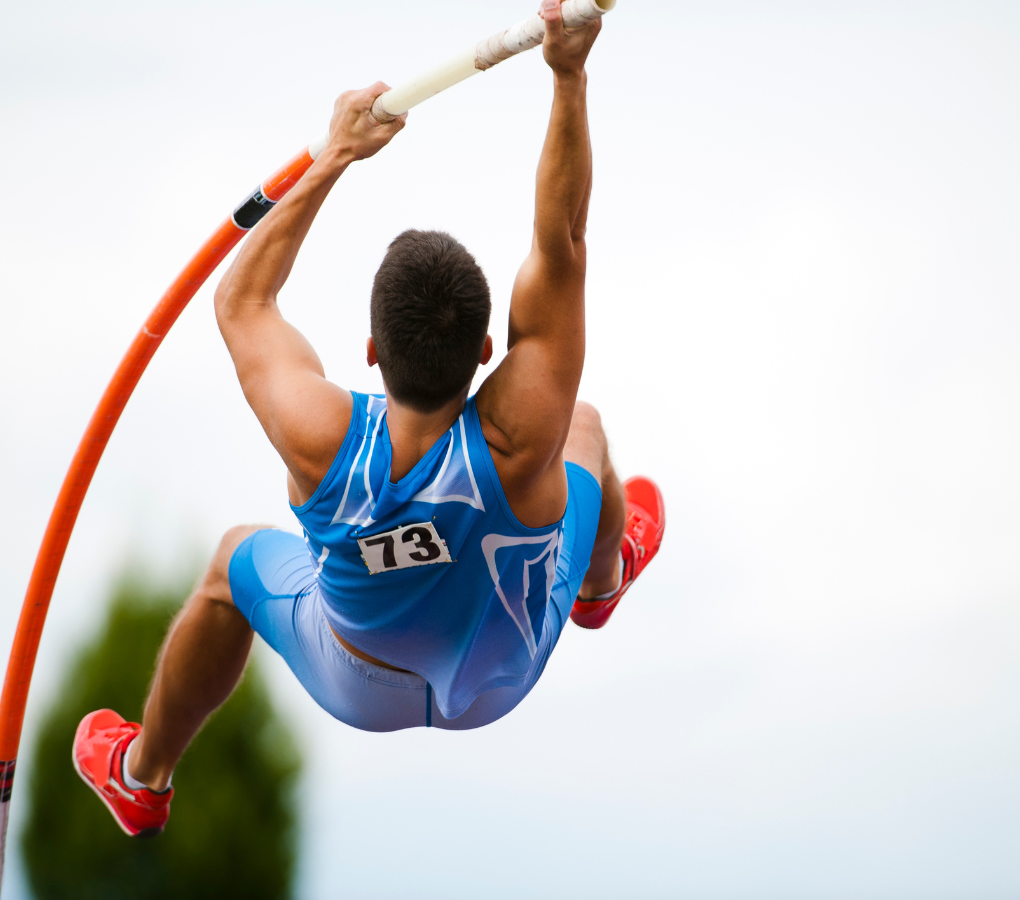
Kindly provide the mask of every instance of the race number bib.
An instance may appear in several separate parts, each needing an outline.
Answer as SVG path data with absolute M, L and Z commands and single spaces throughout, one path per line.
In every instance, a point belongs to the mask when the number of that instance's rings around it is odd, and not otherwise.
M 432 524 L 427 522 L 405 526 L 380 534 L 358 539 L 362 557 L 371 574 L 437 563 L 452 563 L 448 549 Z

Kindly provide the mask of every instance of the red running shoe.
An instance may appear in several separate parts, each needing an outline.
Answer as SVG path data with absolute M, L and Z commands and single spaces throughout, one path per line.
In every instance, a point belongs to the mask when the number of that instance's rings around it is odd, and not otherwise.
M 665 524 L 665 512 L 662 494 L 654 482 L 644 476 L 634 476 L 623 483 L 626 501 L 627 517 L 621 551 L 623 562 L 623 574 L 621 585 L 613 595 L 605 599 L 585 601 L 576 598 L 570 617 L 578 626 L 591 629 L 600 628 L 606 623 L 622 597 L 658 551 L 663 537 Z
M 148 789 L 132 790 L 123 782 L 122 769 L 124 750 L 142 728 L 139 724 L 126 722 L 120 715 L 110 709 L 102 709 L 86 715 L 77 728 L 73 745 L 72 760 L 76 771 L 82 779 L 99 797 L 111 812 L 120 828 L 128 835 L 140 837 L 154 836 L 162 832 L 169 815 L 169 805 L 173 795 L 172 786 L 159 793 Z

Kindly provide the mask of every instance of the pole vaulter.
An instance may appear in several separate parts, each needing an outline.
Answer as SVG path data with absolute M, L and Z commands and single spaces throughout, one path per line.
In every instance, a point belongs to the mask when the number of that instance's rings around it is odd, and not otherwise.
M 27 698 L 40 639 L 57 577 L 80 509 L 102 455 L 123 410 L 152 357 L 185 307 L 231 250 L 299 180 L 326 146 L 328 135 L 311 144 L 260 184 L 208 238 L 161 298 L 134 339 L 103 394 L 76 451 L 55 503 L 35 562 L 17 626 L 0 701 L 0 879 L 2 874 L 12 788 Z M 517 54 L 543 43 L 546 22 L 537 14 L 481 42 L 438 67 L 380 96 L 371 112 L 381 122 L 389 121 L 442 91 Z M 579 27 L 613 9 L 617 0 L 566 0 L 561 7 L 564 26 Z

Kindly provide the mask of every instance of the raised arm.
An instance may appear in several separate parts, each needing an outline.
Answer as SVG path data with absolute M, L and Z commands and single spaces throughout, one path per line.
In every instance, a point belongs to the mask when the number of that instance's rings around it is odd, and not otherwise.
M 281 316 L 276 297 L 286 281 L 307 232 L 328 193 L 351 162 L 373 156 L 403 127 L 406 116 L 382 125 L 369 113 L 376 97 L 388 88 L 380 82 L 368 89 L 342 94 L 336 102 L 327 146 L 295 187 L 270 211 L 250 235 L 216 290 L 215 303 L 218 324 L 233 360 L 245 396 L 288 470 L 291 501 L 300 504 L 309 498 L 327 472 L 346 434 L 352 410 L 351 394 L 326 380 L 321 362 L 309 342 Z
M 518 274 L 511 299 L 508 354 L 480 389 L 477 400 L 480 418 L 511 508 L 525 524 L 539 526 L 557 520 L 566 505 L 566 481 L 561 460 L 583 367 L 585 346 L 584 291 L 586 262 L 584 237 L 592 178 L 592 162 L 587 120 L 585 60 L 602 24 L 599 19 L 570 32 L 562 26 L 559 0 L 544 0 L 541 12 L 547 23 L 543 51 L 554 77 L 554 97 L 549 126 L 537 172 L 535 220 L 532 248 Z

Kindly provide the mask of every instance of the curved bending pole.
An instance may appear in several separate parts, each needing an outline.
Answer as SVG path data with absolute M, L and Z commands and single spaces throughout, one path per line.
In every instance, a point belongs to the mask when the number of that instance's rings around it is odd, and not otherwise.
M 105 391 L 78 446 L 55 503 L 32 572 L 16 630 L 0 701 L 0 874 L 2 878 L 11 793 L 28 692 L 47 611 L 74 525 L 94 474 L 118 420 L 150 360 L 185 307 L 234 246 L 295 185 L 325 146 L 328 136 L 317 140 L 258 186 L 210 236 L 164 294 L 132 342 Z M 542 42 L 545 28 L 543 19 L 536 15 L 484 41 L 440 67 L 379 96 L 372 113 L 381 121 L 388 121 L 456 83 Z M 564 24 L 574 28 L 613 9 L 617 0 L 566 0 L 562 7 Z
M 75 522 L 101 457 L 124 408 L 147 365 L 179 315 L 222 260 L 247 232 L 298 180 L 314 161 L 306 149 L 267 179 L 212 234 L 163 295 L 132 342 L 105 391 L 82 437 L 60 490 L 33 569 L 16 630 L 0 702 L 0 879 L 2 875 L 11 792 L 29 687 L 47 610 Z

